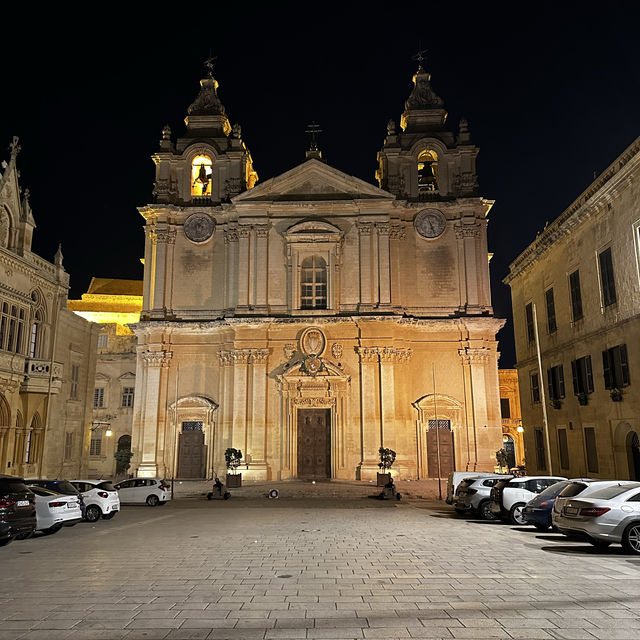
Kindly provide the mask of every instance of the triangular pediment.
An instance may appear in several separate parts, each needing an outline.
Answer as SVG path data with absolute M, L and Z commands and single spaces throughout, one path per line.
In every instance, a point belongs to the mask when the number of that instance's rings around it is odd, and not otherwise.
M 316 159 L 309 159 L 302 164 L 245 192 L 233 198 L 234 203 L 257 201 L 303 201 L 368 199 L 393 200 L 395 196 L 358 178 L 351 176 L 328 165 Z

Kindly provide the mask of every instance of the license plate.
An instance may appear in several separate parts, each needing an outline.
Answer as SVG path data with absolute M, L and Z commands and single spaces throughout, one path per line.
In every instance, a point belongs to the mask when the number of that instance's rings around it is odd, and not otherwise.
M 19 507 L 25 507 L 30 505 L 28 504 L 30 504 L 28 500 L 21 500 L 16 502 L 16 506 Z
M 578 511 L 578 508 L 576 507 L 565 507 L 564 511 L 565 515 L 577 515 Z
M 70 508 L 76 508 L 76 503 L 73 503 L 69 502 L 68 504 L 67 502 L 67 507 Z

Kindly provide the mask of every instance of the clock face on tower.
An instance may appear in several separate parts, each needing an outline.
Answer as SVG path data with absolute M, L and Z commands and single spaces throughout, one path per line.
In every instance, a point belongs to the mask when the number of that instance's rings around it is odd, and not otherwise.
M 439 237 L 445 231 L 446 225 L 446 218 L 442 212 L 436 209 L 424 209 L 417 214 L 414 220 L 414 226 L 416 231 L 421 237 L 431 239 Z

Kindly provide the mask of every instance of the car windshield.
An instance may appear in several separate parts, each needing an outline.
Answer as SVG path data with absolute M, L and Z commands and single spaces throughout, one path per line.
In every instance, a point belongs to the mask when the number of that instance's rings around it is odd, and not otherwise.
M 96 487 L 105 491 L 116 491 L 116 490 L 111 481 L 105 481 L 98 484 L 97 483 Z
M 608 487 L 601 489 L 589 494 L 589 499 L 603 499 L 605 500 L 614 498 L 633 489 L 640 487 L 640 483 L 633 483 L 635 484 L 617 485 Z
M 560 481 L 548 487 L 539 494 L 538 497 L 544 499 L 553 498 L 557 496 L 566 488 L 571 484 L 573 484 L 568 481 Z

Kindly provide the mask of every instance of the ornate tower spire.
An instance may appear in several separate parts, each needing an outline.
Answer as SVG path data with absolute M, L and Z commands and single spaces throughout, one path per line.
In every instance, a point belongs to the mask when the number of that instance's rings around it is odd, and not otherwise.
M 414 84 L 412 91 L 405 103 L 405 110 L 401 118 L 401 128 L 406 131 L 419 129 L 443 127 L 446 120 L 447 114 L 444 108 L 444 102 L 435 92 L 431 86 L 431 74 L 425 71 L 422 64 L 426 50 L 422 50 L 414 57 L 418 62 L 418 68 L 412 79 Z
M 218 96 L 217 91 L 219 84 L 213 75 L 213 65 L 215 58 L 210 57 L 205 61 L 206 75 L 200 81 L 200 89 L 198 95 L 188 109 L 188 115 L 185 120 L 188 130 L 205 130 L 208 134 L 228 136 L 231 130 L 230 124 L 223 106 Z

